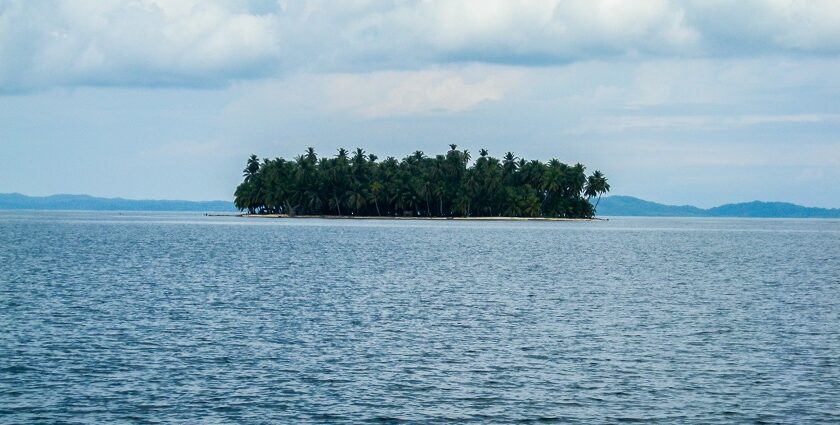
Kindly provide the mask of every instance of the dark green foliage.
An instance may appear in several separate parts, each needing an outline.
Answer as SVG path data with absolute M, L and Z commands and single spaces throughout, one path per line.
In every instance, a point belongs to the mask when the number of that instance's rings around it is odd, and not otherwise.
M 255 154 L 250 157 L 243 172 L 244 181 L 236 188 L 234 205 L 251 213 L 284 213 L 292 215 L 422 216 L 429 217 L 482 217 L 495 216 L 584 218 L 594 216 L 595 208 L 588 200 L 609 191 L 610 187 L 602 173 L 598 171 L 587 177 L 582 164 L 570 166 L 554 159 L 545 163 L 516 158 L 510 151 L 500 160 L 491 156 L 482 148 L 472 165 L 470 153 L 453 144 L 445 154 L 429 157 L 419 150 L 401 160 L 390 157 L 378 162 L 378 157 L 358 148 L 352 153 L 342 148 L 334 158 L 318 158 L 312 147 L 291 162 L 281 158 L 259 160 Z

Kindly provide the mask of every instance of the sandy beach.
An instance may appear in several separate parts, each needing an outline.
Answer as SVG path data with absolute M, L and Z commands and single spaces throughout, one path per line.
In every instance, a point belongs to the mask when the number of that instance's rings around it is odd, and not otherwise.
M 252 218 L 267 218 L 314 219 L 337 219 L 366 220 L 428 220 L 445 221 L 449 220 L 466 221 L 555 221 L 568 222 L 591 221 L 608 221 L 607 219 L 597 218 L 562 218 L 540 217 L 406 217 L 384 216 L 337 216 L 303 215 L 291 216 L 284 214 L 238 214 L 239 217 Z

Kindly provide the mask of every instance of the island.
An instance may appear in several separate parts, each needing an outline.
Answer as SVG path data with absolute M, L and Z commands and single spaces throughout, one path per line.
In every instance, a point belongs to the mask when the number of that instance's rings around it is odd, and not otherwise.
M 477 218 L 520 218 L 585 219 L 594 218 L 601 195 L 609 191 L 611 187 L 603 173 L 596 171 L 587 176 L 583 164 L 568 165 L 554 158 L 546 162 L 518 158 L 509 151 L 500 159 L 490 156 L 484 148 L 472 164 L 470 152 L 451 144 L 448 152 L 431 157 L 418 150 L 401 160 L 390 156 L 379 162 L 379 157 L 358 147 L 352 154 L 342 147 L 334 157 L 318 157 L 313 147 L 291 160 L 279 158 L 261 160 L 255 155 L 250 156 L 243 171 L 243 180 L 235 190 L 234 207 L 251 215 L 347 217 Z

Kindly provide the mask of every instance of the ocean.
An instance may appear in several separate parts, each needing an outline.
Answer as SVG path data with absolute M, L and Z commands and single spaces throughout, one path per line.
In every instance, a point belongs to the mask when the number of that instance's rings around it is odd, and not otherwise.
M 182 422 L 187 423 L 512 423 L 516 422 L 611 423 L 629 421 L 675 423 L 838 423 L 840 415 L 840 220 L 620 218 L 594 222 L 517 222 L 252 219 L 186 213 L 0 212 L 0 423 Z

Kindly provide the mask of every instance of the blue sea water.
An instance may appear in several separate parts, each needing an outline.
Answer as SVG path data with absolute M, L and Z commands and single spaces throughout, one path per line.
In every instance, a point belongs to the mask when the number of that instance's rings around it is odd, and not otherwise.
M 840 221 L 816 220 L 615 218 L 607 222 L 522 222 L 394 221 L 249 219 L 182 214 L 0 212 L 0 423 L 55 423 L 164 422 L 207 423 L 512 422 L 613 423 L 627 421 L 676 423 L 840 423 Z

